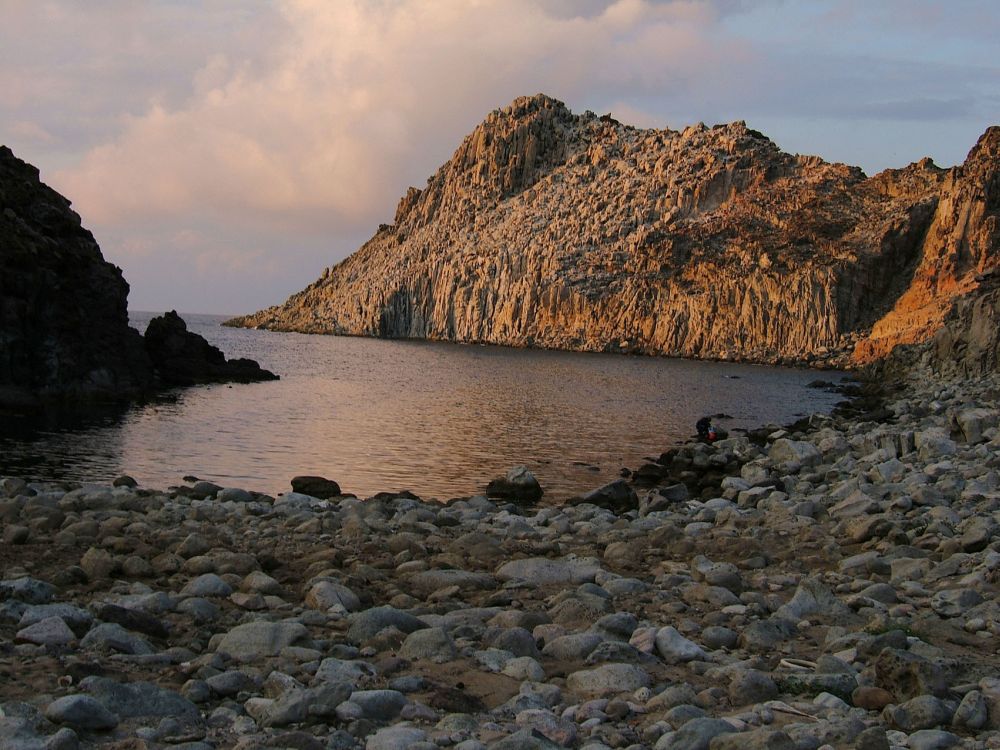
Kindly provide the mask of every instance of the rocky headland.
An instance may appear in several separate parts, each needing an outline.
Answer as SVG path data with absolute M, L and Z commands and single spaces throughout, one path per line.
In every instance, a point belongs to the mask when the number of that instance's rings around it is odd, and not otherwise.
M 275 330 L 490 343 L 594 351 L 620 351 L 701 358 L 855 366 L 883 358 L 897 344 L 925 341 L 939 328 L 956 298 L 976 290 L 979 276 L 996 268 L 1000 203 L 1000 128 L 988 128 L 962 165 L 943 170 L 928 159 L 869 178 L 858 168 L 787 153 L 742 122 L 674 131 L 638 129 L 592 113 L 574 115 L 558 100 L 541 95 L 520 98 L 485 118 L 422 189 L 411 188 L 399 203 L 393 224 L 382 226 L 359 250 L 281 305 L 233 320 L 230 324 Z
M 251 360 L 227 361 L 221 351 L 190 331 L 174 311 L 154 319 L 145 336 L 129 326 L 127 307 L 128 285 L 119 268 L 105 260 L 91 232 L 84 228 L 70 201 L 41 182 L 37 168 L 17 158 L 8 148 L 0 145 L 0 410 L 34 410 L 53 403 L 69 404 L 96 399 L 129 400 L 167 386 L 226 381 L 246 382 L 276 378 Z

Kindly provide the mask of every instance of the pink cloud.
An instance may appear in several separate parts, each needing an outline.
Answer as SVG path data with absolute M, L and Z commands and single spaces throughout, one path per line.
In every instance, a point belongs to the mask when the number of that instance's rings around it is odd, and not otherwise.
M 190 96 L 177 106 L 153 105 L 141 115 L 129 117 L 117 138 L 90 150 L 76 165 L 57 174 L 57 184 L 73 196 L 82 211 L 99 223 L 134 222 L 173 215 L 256 225 L 362 226 L 389 217 L 405 184 L 421 180 L 448 157 L 460 138 L 487 112 L 521 94 L 542 91 L 569 99 L 585 97 L 595 84 L 651 92 L 687 77 L 716 70 L 722 62 L 707 42 L 717 15 L 704 3 L 619 0 L 590 18 L 553 16 L 529 0 L 485 0 L 477 4 L 417 2 L 378 3 L 287 0 L 279 5 L 284 31 L 268 54 L 269 66 L 240 66 L 221 54 L 211 55 L 193 76 Z

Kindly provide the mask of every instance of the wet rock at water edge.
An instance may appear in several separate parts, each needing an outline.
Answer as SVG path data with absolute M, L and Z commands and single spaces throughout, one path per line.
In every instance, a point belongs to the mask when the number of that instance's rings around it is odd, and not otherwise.
M 509 470 L 504 477 L 491 480 L 486 489 L 486 496 L 508 500 L 517 503 L 531 503 L 536 502 L 543 496 L 543 490 L 535 477 L 526 466 L 516 466 Z
M 201 336 L 187 330 L 186 322 L 173 310 L 151 319 L 144 335 L 145 348 L 160 380 L 165 384 L 185 386 L 201 383 L 222 382 L 241 382 L 246 383 L 279 379 L 277 375 L 260 367 L 256 361 L 248 359 L 235 359 L 227 360 L 222 351 L 210 344 Z
M 320 476 L 300 475 L 292 478 L 290 482 L 293 492 L 321 499 L 328 499 L 336 497 L 341 494 L 341 489 L 338 483 L 332 480 Z

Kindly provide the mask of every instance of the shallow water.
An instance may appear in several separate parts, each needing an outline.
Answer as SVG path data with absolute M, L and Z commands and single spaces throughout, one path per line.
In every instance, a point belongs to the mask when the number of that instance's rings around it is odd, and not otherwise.
M 223 317 L 183 314 L 189 326 L 231 357 L 251 357 L 281 376 L 281 381 L 247 385 L 213 385 L 174 391 L 169 397 L 112 414 L 76 415 L 69 424 L 0 423 L 0 472 L 38 478 L 48 477 L 106 482 L 126 472 L 145 486 L 164 489 L 190 474 L 222 484 L 275 493 L 289 490 L 288 479 L 297 474 L 318 474 L 337 480 L 345 491 L 367 496 L 376 492 L 409 489 L 422 497 L 443 499 L 475 493 L 512 466 L 524 463 L 535 473 L 546 492 L 545 500 L 557 501 L 615 479 L 622 467 L 634 467 L 692 434 L 698 417 L 721 412 L 732 417 L 716 421 L 727 429 L 789 422 L 805 414 L 830 410 L 841 396 L 805 386 L 815 379 L 838 380 L 840 375 L 796 369 L 652 358 L 279 333 L 219 327 Z M 151 314 L 132 313 L 133 325 L 143 331 Z

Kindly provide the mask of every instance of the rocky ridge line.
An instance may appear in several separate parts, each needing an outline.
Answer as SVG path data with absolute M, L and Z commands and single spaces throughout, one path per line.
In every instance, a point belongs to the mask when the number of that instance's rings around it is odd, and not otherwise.
M 955 296 L 975 288 L 975 276 L 996 266 L 1000 127 L 988 129 L 963 166 L 941 170 L 928 159 L 869 178 L 856 168 L 781 152 L 770 140 L 740 122 L 713 127 L 693 126 L 682 131 L 635 129 L 607 117 L 572 114 L 562 103 L 540 94 L 520 99 L 488 116 L 420 191 L 412 187 L 400 202 L 393 225 L 383 225 L 363 247 L 285 303 L 229 322 L 233 325 L 321 333 L 432 339 L 597 351 L 620 351 L 765 362 L 788 361 L 844 365 L 880 358 L 896 344 L 926 339 L 939 325 Z

